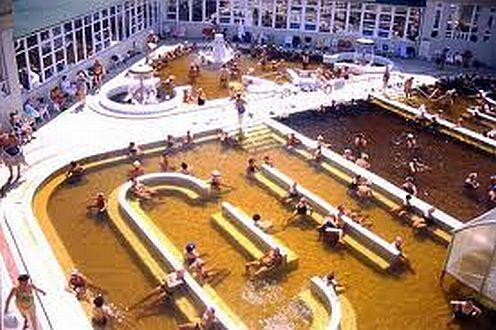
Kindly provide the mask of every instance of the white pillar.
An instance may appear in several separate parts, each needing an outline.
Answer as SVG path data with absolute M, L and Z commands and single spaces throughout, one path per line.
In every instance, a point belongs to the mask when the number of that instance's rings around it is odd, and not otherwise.
M 0 93 L 0 122 L 7 127 L 9 113 L 13 111 L 21 111 L 22 107 L 21 94 L 21 90 L 19 81 L 17 65 L 15 59 L 15 55 L 13 33 L 13 27 L 14 25 L 12 7 L 12 1 L 2 1 L 0 4 L 0 47 L 2 51 L 0 54 L 2 63 L 0 66 L 1 73 L 5 92 Z

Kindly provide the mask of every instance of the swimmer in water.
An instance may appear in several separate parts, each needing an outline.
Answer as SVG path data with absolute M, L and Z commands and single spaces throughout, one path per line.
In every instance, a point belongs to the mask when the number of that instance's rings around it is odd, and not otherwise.
M 406 177 L 404 182 L 401 186 L 401 188 L 413 196 L 417 196 L 418 192 L 418 190 L 414 182 L 414 181 L 413 177 L 409 177 L 411 176 L 407 177 Z
M 415 137 L 414 134 L 410 133 L 409 133 L 406 135 L 405 142 L 408 149 L 413 149 L 417 147 L 417 142 Z
M 355 146 L 358 150 L 362 150 L 366 148 L 368 144 L 368 142 L 363 133 L 360 133 L 355 136 L 354 143 Z
M 357 159 L 355 163 L 359 166 L 365 169 L 369 169 L 371 166 L 370 162 L 369 161 L 369 157 L 366 153 L 362 153 L 360 158 Z
M 288 218 L 284 227 L 285 227 L 296 218 L 300 218 L 305 217 L 312 214 L 313 213 L 313 209 L 309 204 L 305 197 L 301 197 L 299 202 L 295 205 L 294 210 L 291 216 Z
M 298 184 L 295 182 L 293 182 L 291 186 L 289 188 L 287 193 L 283 198 L 283 202 L 287 204 L 288 204 L 294 201 L 298 198 L 300 197 L 300 195 L 298 191 Z
M 225 187 L 229 189 L 232 189 L 233 187 L 224 183 L 222 179 L 221 173 L 217 170 L 211 171 L 211 175 L 208 181 L 207 182 L 210 186 L 212 192 L 218 193 L 220 192 L 222 187 Z
M 256 165 L 256 161 L 253 157 L 248 160 L 248 164 L 246 168 L 246 174 L 248 177 L 252 177 L 255 173 L 259 171 L 259 168 L 257 164 Z

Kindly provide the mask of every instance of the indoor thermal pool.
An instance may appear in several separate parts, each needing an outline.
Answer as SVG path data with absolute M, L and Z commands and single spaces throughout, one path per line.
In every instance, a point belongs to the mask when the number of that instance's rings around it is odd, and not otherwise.
M 439 279 L 446 251 L 445 246 L 427 237 L 414 235 L 411 228 L 401 223 L 393 216 L 391 211 L 374 204 L 359 203 L 349 196 L 346 186 L 276 144 L 262 152 L 250 152 L 236 148 L 226 148 L 215 142 L 207 142 L 187 151 L 180 151 L 170 157 L 170 163 L 176 167 L 182 162 L 188 163 L 194 176 L 206 180 L 214 169 L 221 172 L 223 182 L 233 187 L 214 198 L 192 202 L 183 195 L 164 193 L 151 203 L 142 204 L 142 210 L 180 252 L 188 242 L 194 242 L 206 261 L 208 267 L 219 271 L 209 283 L 224 302 L 250 329 L 309 329 L 312 324 L 312 309 L 297 297 L 307 288 L 310 278 L 335 271 L 338 279 L 346 288 L 342 296 L 347 302 L 343 317 L 355 317 L 358 329 L 444 329 L 451 318 L 450 300 L 456 293 L 440 286 Z M 42 187 L 35 198 L 35 212 L 52 244 L 58 248 L 54 249 L 67 274 L 74 266 L 107 292 L 108 298 L 122 314 L 123 322 L 115 328 L 152 329 L 168 329 L 184 321 L 174 312 L 165 307 L 150 316 L 142 317 L 126 309 L 157 284 L 114 227 L 109 225 L 109 219 L 99 220 L 87 214 L 86 206 L 99 191 L 109 195 L 126 181 L 132 161 L 122 160 L 89 169 L 81 183 L 74 185 L 60 184 L 60 179 L 53 178 Z M 317 239 L 316 225 L 307 218 L 284 226 L 285 221 L 291 214 L 291 209 L 253 179 L 246 178 L 245 171 L 248 159 L 253 157 L 260 161 L 266 155 L 270 156 L 276 168 L 332 205 L 356 209 L 370 216 L 372 223 L 371 231 L 390 243 L 398 235 L 404 239 L 411 268 L 382 271 L 372 266 L 347 248 L 329 248 Z M 284 269 L 253 281 L 246 276 L 244 265 L 249 259 L 215 226 L 212 215 L 220 211 L 221 203 L 227 201 L 250 215 L 257 213 L 274 223 L 274 236 L 299 257 L 298 266 L 294 269 Z M 313 118 L 333 128 L 331 117 L 346 126 L 346 117 L 303 115 L 308 117 L 302 128 L 315 134 L 324 133 L 327 139 L 340 149 L 345 146 L 346 136 L 341 141 L 333 137 L 342 131 L 323 131 Z M 143 162 L 146 173 L 159 172 L 159 151 L 145 155 Z M 486 318 L 472 324 L 471 329 L 489 329 L 491 320 Z M 380 154 L 372 148 L 371 154 L 374 166 L 380 168 L 377 160 Z M 366 130 L 373 147 L 379 140 Z M 462 214 L 468 217 L 480 210 L 472 208 Z M 459 324 L 452 324 L 451 328 L 466 328 Z M 354 122 L 359 122 L 363 116 L 354 116 Z M 371 113 L 366 121 L 380 115 Z M 403 128 L 399 127 L 395 134 L 400 135 Z
M 463 221 L 468 221 L 488 210 L 486 199 L 490 177 L 496 174 L 496 163 L 495 156 L 483 152 L 431 130 L 426 129 L 412 122 L 399 117 L 375 105 L 367 103 L 359 103 L 351 106 L 341 106 L 326 113 L 319 113 L 312 111 L 296 114 L 282 120 L 283 123 L 312 138 L 322 135 L 333 151 L 342 154 L 347 147 L 358 155 L 354 147 L 355 136 L 361 132 L 369 142 L 365 151 L 369 156 L 371 171 L 400 186 L 409 174 L 409 163 L 415 158 L 424 166 L 424 170 L 414 176 L 415 183 L 419 191 L 419 197 Z M 465 194 L 463 186 L 465 178 L 472 172 L 477 172 L 480 186 L 476 195 Z M 406 144 L 406 137 L 409 132 L 415 136 L 417 147 L 409 149 Z

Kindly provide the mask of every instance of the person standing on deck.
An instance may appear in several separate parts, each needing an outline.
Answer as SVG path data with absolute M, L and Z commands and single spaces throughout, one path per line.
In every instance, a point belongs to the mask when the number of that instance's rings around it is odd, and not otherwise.
M 24 329 L 30 328 L 34 330 L 38 329 L 38 325 L 36 316 L 36 312 L 34 298 L 34 292 L 39 292 L 46 296 L 46 292 L 36 287 L 30 280 L 30 276 L 26 274 L 21 274 L 23 275 L 18 276 L 18 285 L 12 288 L 6 300 L 4 314 L 8 314 L 8 312 L 11 300 L 14 296 L 16 305 L 24 320 Z
M 235 97 L 234 102 L 235 109 L 237 110 L 239 126 L 241 133 L 243 128 L 244 115 L 246 111 L 246 104 L 247 104 L 246 100 L 242 97 L 242 93 L 238 92 Z

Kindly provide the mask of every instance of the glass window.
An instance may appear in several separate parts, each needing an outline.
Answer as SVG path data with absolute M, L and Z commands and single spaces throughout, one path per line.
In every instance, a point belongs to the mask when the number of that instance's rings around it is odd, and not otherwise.
M 203 0 L 193 0 L 192 5 L 192 17 L 193 21 L 195 21 L 199 22 L 203 21 Z
M 290 17 L 290 28 L 293 29 L 300 29 L 301 25 L 302 8 L 300 7 L 293 7 L 291 8 Z
M 42 54 L 43 55 L 49 54 L 52 50 L 52 48 L 50 42 L 45 42 L 47 43 L 42 44 L 41 48 Z
M 82 27 L 82 21 L 81 19 L 77 19 L 74 21 L 75 27 L 76 28 L 78 28 Z
M 348 28 L 350 32 L 352 32 L 356 33 L 360 32 L 361 12 L 359 11 L 351 11 L 349 18 L 349 24 Z
M 418 39 L 419 35 L 420 26 L 421 20 L 421 16 L 420 9 L 418 8 L 410 8 L 410 13 L 407 30 L 407 38 L 410 40 L 415 41 Z
M 57 50 L 63 47 L 63 37 L 61 36 L 55 39 L 54 40 L 54 50 Z
M 305 30 L 311 31 L 315 31 L 317 28 L 317 9 L 314 7 L 307 7 L 305 13 L 305 20 L 304 18 L 305 26 Z
M 28 48 L 34 47 L 34 46 L 38 45 L 38 39 L 37 34 L 33 34 L 27 38 L 27 42 Z
M 88 15 L 84 17 L 84 24 L 87 25 L 91 24 L 92 21 L 91 16 L 92 15 Z
M 393 24 L 393 35 L 394 37 L 403 38 L 405 35 L 405 31 L 406 17 L 403 15 L 396 15 L 396 12 L 394 17 Z
M 66 43 L 65 51 L 66 55 L 66 59 L 68 64 L 72 64 L 76 62 L 76 60 L 74 52 L 74 44 L 72 43 L 68 44 Z
M 40 40 L 43 41 L 48 40 L 50 36 L 49 30 L 45 30 L 41 32 L 40 33 Z
M 335 13 L 334 24 L 333 31 L 336 32 L 344 31 L 346 22 L 346 11 L 340 10 L 336 10 Z
M 205 17 L 210 20 L 213 19 L 216 13 L 217 9 L 217 1 L 213 0 L 206 0 L 206 10 Z
M 39 48 L 33 48 L 28 51 L 28 55 L 29 59 L 30 67 L 31 70 L 36 72 L 39 73 L 41 72 L 41 66 L 40 55 L 38 49 Z
M 320 22 L 319 32 L 330 32 L 330 24 L 332 17 L 332 7 L 325 6 L 327 7 L 321 7 Z
M 72 31 L 72 22 L 66 22 L 68 23 L 64 23 L 63 28 L 64 26 L 64 32 L 68 32 Z
M 61 34 L 62 33 L 62 29 L 61 26 L 55 26 L 57 27 L 53 27 L 52 30 L 52 35 L 57 36 Z
M 275 24 L 275 28 L 280 29 L 285 29 L 287 25 L 287 4 L 286 0 L 276 0 L 276 11 Z

